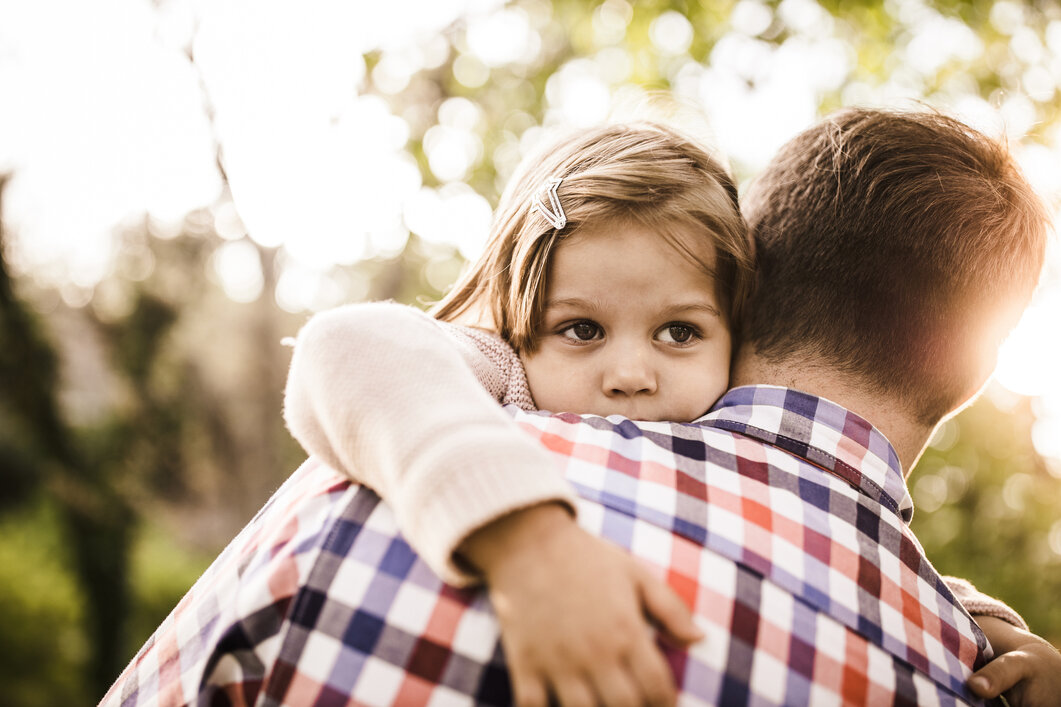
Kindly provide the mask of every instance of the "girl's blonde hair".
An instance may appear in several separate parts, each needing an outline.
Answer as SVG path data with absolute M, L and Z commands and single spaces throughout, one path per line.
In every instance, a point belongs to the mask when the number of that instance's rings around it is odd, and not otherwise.
M 665 240 L 703 268 L 713 278 L 730 327 L 737 332 L 741 311 L 750 292 L 754 270 L 754 247 L 739 209 L 736 187 L 726 170 L 693 140 L 664 125 L 652 122 L 603 126 L 578 133 L 525 160 L 502 195 L 485 252 L 431 311 L 437 319 L 451 321 L 468 312 L 490 316 L 493 329 L 518 351 L 534 352 L 544 306 L 547 272 L 552 253 L 563 240 L 586 227 L 598 229 L 609 224 L 632 223 L 657 231 Z M 555 229 L 531 203 L 536 195 L 548 206 L 548 181 L 555 176 L 563 179 L 557 193 L 568 222 L 562 229 Z M 691 248 L 683 235 L 705 238 L 714 250 L 713 262 L 703 259 L 704 248 Z

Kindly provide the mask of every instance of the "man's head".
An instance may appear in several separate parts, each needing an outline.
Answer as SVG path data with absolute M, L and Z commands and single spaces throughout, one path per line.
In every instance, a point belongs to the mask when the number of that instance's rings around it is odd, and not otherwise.
M 744 346 L 766 362 L 822 366 L 874 393 L 898 399 L 921 423 L 932 424 L 967 400 L 989 375 L 1000 340 L 1015 325 L 1035 286 L 1042 266 L 1048 222 L 1047 213 L 1005 147 L 951 118 L 934 113 L 856 109 L 839 112 L 790 141 L 749 189 L 743 208 L 758 249 L 760 276 L 743 325 Z

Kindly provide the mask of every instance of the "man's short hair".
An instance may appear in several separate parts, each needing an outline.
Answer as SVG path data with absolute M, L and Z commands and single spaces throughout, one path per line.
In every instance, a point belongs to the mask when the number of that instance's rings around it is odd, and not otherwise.
M 938 113 L 851 109 L 834 114 L 789 142 L 750 188 L 743 205 L 759 254 L 759 280 L 744 321 L 743 340 L 768 361 L 823 363 L 885 395 L 896 396 L 925 423 L 934 423 L 963 402 L 990 370 L 999 342 L 1017 322 L 1033 291 L 1043 264 L 1048 221 L 1046 210 L 1004 145 L 955 120 Z

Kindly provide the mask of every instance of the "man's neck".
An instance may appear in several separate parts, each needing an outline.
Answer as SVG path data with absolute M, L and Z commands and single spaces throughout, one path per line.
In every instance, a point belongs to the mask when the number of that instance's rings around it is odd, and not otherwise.
M 817 365 L 803 361 L 776 363 L 767 361 L 753 354 L 741 354 L 735 361 L 730 383 L 731 387 L 754 384 L 784 386 L 827 399 L 857 414 L 867 420 L 885 436 L 895 449 L 905 476 L 909 475 L 935 430 L 918 421 L 898 400 L 867 391 L 852 379 L 823 364 Z

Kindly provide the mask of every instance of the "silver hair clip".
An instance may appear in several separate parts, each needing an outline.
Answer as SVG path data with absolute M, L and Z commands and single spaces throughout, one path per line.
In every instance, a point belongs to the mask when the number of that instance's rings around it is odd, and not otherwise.
M 558 197 L 557 190 L 563 179 L 554 177 L 545 182 L 548 187 L 548 196 L 551 208 L 545 206 L 539 194 L 535 194 L 532 200 L 532 208 L 537 209 L 549 224 L 555 229 L 560 230 L 567 224 L 567 218 Z

